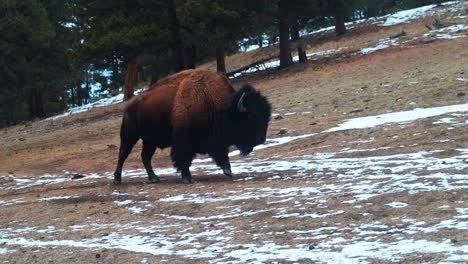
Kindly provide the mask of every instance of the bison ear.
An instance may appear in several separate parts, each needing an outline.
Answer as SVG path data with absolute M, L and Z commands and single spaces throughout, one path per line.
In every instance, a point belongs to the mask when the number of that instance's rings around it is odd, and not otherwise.
M 245 96 L 246 93 L 244 92 L 241 96 L 238 102 L 237 107 L 238 111 L 241 112 L 246 112 L 247 110 L 247 109 L 244 104 L 244 100 Z

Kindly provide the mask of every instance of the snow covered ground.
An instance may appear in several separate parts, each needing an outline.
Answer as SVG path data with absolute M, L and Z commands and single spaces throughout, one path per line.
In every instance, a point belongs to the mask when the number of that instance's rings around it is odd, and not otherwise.
M 220 192 L 212 191 L 203 183 L 198 183 L 191 193 L 173 193 L 155 198 L 149 194 L 146 186 L 140 186 L 139 193 L 115 190 L 96 195 L 95 199 L 104 198 L 110 201 L 120 210 L 127 210 L 133 217 L 106 223 L 89 216 L 80 223 L 69 226 L 59 224 L 35 225 L 27 220 L 0 227 L 0 256 L 14 253 L 22 248 L 31 248 L 56 250 L 61 248 L 82 249 L 121 249 L 129 252 L 146 254 L 140 261 L 145 263 L 155 256 L 167 261 L 166 257 L 175 256 L 183 257 L 187 261 L 201 261 L 205 263 L 262 263 L 268 261 L 309 261 L 323 263 L 366 263 L 378 261 L 404 262 L 407 255 L 435 255 L 439 263 L 468 263 L 466 239 L 468 232 L 468 202 L 462 194 L 468 189 L 468 149 L 453 149 L 454 154 L 446 157 L 437 156 L 442 150 L 420 150 L 413 152 L 404 152 L 405 146 L 395 145 L 381 149 L 397 149 L 396 154 L 375 154 L 378 149 L 361 149 L 345 148 L 332 152 L 322 152 L 290 157 L 276 156 L 264 159 L 252 158 L 232 161 L 233 173 L 242 176 L 234 180 L 238 182 L 254 182 L 256 175 L 266 175 L 267 186 L 253 185 Z M 272 139 L 255 151 L 274 147 L 321 134 L 373 128 L 383 129 L 390 124 L 398 124 L 403 127 L 418 120 L 431 118 L 433 125 L 446 125 L 462 133 L 467 131 L 468 103 L 456 105 L 429 108 L 351 119 L 320 133 Z M 70 182 L 71 172 L 61 175 L 44 175 L 34 179 L 19 178 L 13 175 L 0 176 L 0 191 L 21 191 L 40 186 L 51 186 Z M 71 195 L 51 195 L 39 198 L 17 198 L 0 201 L 0 207 L 27 204 L 34 204 L 75 201 L 82 195 L 75 193 Z M 221 171 L 208 160 L 198 159 L 192 167 L 195 179 L 200 175 L 218 175 Z M 91 185 L 105 177 L 108 182 L 113 176 L 110 172 L 103 175 L 92 174 L 72 182 L 81 185 Z M 441 204 L 426 196 L 432 192 L 452 192 L 454 197 Z M 123 179 L 146 177 L 144 169 L 124 171 Z M 422 206 L 438 217 L 420 220 L 417 211 Z M 466 235 L 459 242 L 446 238 L 447 231 Z M 172 168 L 155 168 L 158 175 L 173 175 L 177 173 Z M 87 230 L 97 235 L 77 239 L 76 235 Z M 345 157 L 341 155 L 366 151 L 367 156 Z M 199 208 L 189 214 L 185 214 L 177 208 Z M 363 138 L 360 143 L 374 142 L 376 138 Z M 249 243 L 241 242 L 240 237 L 250 236 Z M 177 210 L 171 212 L 162 210 L 166 205 Z M 317 225 L 312 228 L 303 225 L 311 221 Z M 246 222 L 244 226 L 235 225 L 241 220 Z M 289 228 L 282 227 L 281 223 L 288 223 Z M 379 217 L 384 212 L 392 216 Z M 151 218 L 150 224 L 142 220 Z M 282 186 L 287 181 L 293 185 Z M 259 223 L 252 219 L 263 219 Z M 401 213 L 406 210 L 412 213 Z
M 70 108 L 68 110 L 61 114 L 47 118 L 48 120 L 50 119 L 54 120 L 63 117 L 78 113 L 84 112 L 94 108 L 106 106 L 118 103 L 121 103 L 123 100 L 123 94 L 120 94 L 115 96 L 98 100 L 98 101 L 80 106 Z M 141 89 L 134 92 L 135 96 L 136 95 L 140 93 L 145 89 Z
M 361 23 L 368 23 L 384 27 L 389 26 L 393 26 L 410 22 L 429 15 L 436 15 L 448 12 L 454 12 L 454 17 L 459 17 L 457 12 L 461 12 L 468 7 L 468 3 L 465 1 L 452 1 L 444 3 L 440 8 L 436 5 L 429 5 L 413 9 L 400 11 L 395 13 L 380 17 L 375 17 L 346 23 L 346 28 L 351 29 Z M 459 32 L 468 28 L 468 25 L 464 24 L 458 24 L 448 27 L 430 31 L 423 36 L 426 37 L 430 36 L 439 39 L 451 39 L 462 38 L 466 36 L 465 34 L 460 34 Z M 369 47 L 365 48 L 354 54 L 356 55 L 363 54 L 364 55 L 372 53 L 376 51 L 388 48 L 394 46 L 399 46 L 404 43 L 397 38 L 393 39 L 386 38 L 381 40 Z M 279 60 L 273 60 L 257 67 L 253 67 L 231 77 L 235 78 L 247 73 L 251 73 L 272 68 L 279 67 L 280 63 Z M 311 60 L 315 56 L 328 56 L 347 49 L 346 47 L 343 47 L 335 49 L 321 51 L 308 54 L 307 55 Z M 334 30 L 334 27 L 327 27 L 308 33 L 310 35 Z M 293 61 L 298 62 L 298 56 L 293 57 Z
M 424 35 L 426 37 L 434 36 L 435 38 L 444 39 L 453 39 L 466 37 L 462 34 L 456 34 L 459 32 L 468 29 L 468 25 L 464 24 L 457 24 L 459 25 L 454 25 L 447 27 L 435 30 L 432 30 Z
M 73 107 L 61 114 L 47 118 L 54 120 L 63 117 L 82 112 L 84 112 L 96 107 L 100 107 L 109 105 L 119 103 L 123 101 L 123 94 L 119 94 L 119 95 L 107 98 L 102 99 L 92 103 L 86 104 L 81 106 Z
M 468 130 L 468 103 L 426 108 L 348 119 L 325 131 L 297 136 L 287 136 L 269 139 L 266 144 L 255 148 L 254 155 L 237 159 L 238 151 L 231 152 L 233 172 L 236 176 L 231 185 L 216 191 L 212 190 L 213 182 L 197 182 L 189 192 L 164 181 L 179 177 L 173 168 L 159 168 L 155 163 L 155 172 L 163 177 L 161 185 L 130 184 L 119 188 L 107 187 L 113 177 L 111 172 L 100 174 L 87 174 L 82 178 L 72 180 L 74 172 L 65 172 L 60 175 L 42 175 L 34 177 L 20 177 L 13 175 L 0 175 L 0 209 L 8 217 L 30 210 L 51 206 L 54 210 L 67 210 L 75 214 L 76 206 L 82 207 L 85 202 L 107 203 L 105 208 L 118 217 L 92 213 L 92 205 L 70 223 L 61 218 L 55 219 L 44 213 L 44 222 L 36 222 L 27 218 L 13 217 L 14 221 L 0 227 L 0 261 L 9 261 L 9 256 L 20 255 L 22 260 L 25 256 L 43 252 L 47 255 L 57 251 L 61 255 L 84 255 L 97 250 L 121 250 L 133 256 L 132 261 L 143 263 L 161 262 L 238 263 L 280 263 L 287 262 L 347 263 L 416 262 L 441 263 L 468 263 L 468 202 L 466 194 L 468 189 L 468 148 L 462 147 L 447 149 L 439 147 L 454 141 L 443 134 L 435 141 L 425 144 L 395 142 L 376 147 L 372 146 L 387 127 L 403 130 L 417 121 L 425 120 L 459 134 L 466 134 Z M 284 156 L 280 152 L 270 157 L 256 157 L 262 152 L 326 135 L 364 131 L 369 128 L 376 129 L 377 133 L 344 143 L 338 149 L 328 150 L 324 144 L 305 154 Z M 451 10 L 455 14 L 468 6 L 466 0 L 446 3 L 440 8 L 433 5 L 400 12 L 380 18 L 370 20 L 383 27 L 405 23 L 429 14 Z M 220 177 L 221 171 L 208 158 L 199 158 L 193 161 L 192 169 L 195 180 L 205 177 Z M 465 37 L 460 31 L 468 29 L 465 23 L 428 32 L 424 37 L 451 39 Z M 53 119 L 122 101 L 122 94 L 71 110 Z M 400 39 L 387 39 L 380 40 L 356 53 L 363 55 L 401 44 Z M 145 169 L 123 171 L 124 181 L 144 181 L 146 177 Z M 332 55 L 348 48 L 343 47 L 306 54 L 311 58 Z M 249 72 L 278 66 L 279 62 L 273 61 Z M 284 116 L 311 114 L 307 112 L 294 113 L 289 112 L 280 114 Z M 95 186 L 101 186 L 100 192 L 93 193 Z M 457 78 L 455 82 L 462 83 L 467 79 Z M 169 186 L 170 190 L 163 192 L 158 191 Z M 10 208 L 20 208 L 12 214 Z
M 415 19 L 417 19 L 426 15 L 437 6 L 435 5 L 426 5 L 428 6 L 423 6 L 418 8 L 407 10 L 400 11 L 393 14 L 387 15 L 382 18 L 385 18 L 383 22 L 380 22 L 382 26 L 391 26 L 400 24 L 404 23 L 408 23 Z M 452 2 L 446 4 L 453 5 L 458 4 L 459 1 L 456 1 Z
M 348 120 L 336 127 L 326 130 L 329 132 L 351 129 L 368 128 L 377 126 L 389 123 L 396 123 L 409 122 L 420 119 L 435 116 L 442 115 L 447 113 L 460 112 L 468 112 L 468 103 L 455 105 L 445 106 L 429 108 L 417 108 L 412 110 L 399 112 L 389 113 L 376 116 L 362 117 Z

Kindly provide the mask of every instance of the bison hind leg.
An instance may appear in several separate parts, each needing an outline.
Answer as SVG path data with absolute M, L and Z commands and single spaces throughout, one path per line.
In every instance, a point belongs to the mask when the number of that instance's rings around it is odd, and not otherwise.
M 130 153 L 133 147 L 136 143 L 138 140 L 138 138 L 132 138 L 134 137 L 130 138 L 121 138 L 121 141 L 118 160 L 117 167 L 114 173 L 114 178 L 113 182 L 116 186 L 117 185 L 121 184 L 121 176 L 123 165 L 125 161 Z
M 120 132 L 120 147 L 118 160 L 117 167 L 114 173 L 114 181 L 113 181 L 115 185 L 121 184 L 121 176 L 123 165 L 128 156 L 132 150 L 133 146 L 135 145 L 139 138 L 134 120 L 127 111 L 126 113 L 125 111 L 122 121 Z
M 152 157 L 154 154 L 156 149 L 156 145 L 152 142 L 143 140 L 143 146 L 141 154 L 142 161 L 147 172 L 148 178 L 151 183 L 155 183 L 160 182 L 160 181 L 159 177 L 157 177 L 153 170 L 151 162 Z

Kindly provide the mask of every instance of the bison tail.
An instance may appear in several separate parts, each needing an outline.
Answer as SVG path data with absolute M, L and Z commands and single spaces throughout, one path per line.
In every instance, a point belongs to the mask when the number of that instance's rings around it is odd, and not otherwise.
M 136 141 L 138 137 L 137 134 L 137 126 L 134 118 L 132 118 L 128 112 L 125 112 L 123 118 L 121 126 L 120 134 L 121 140 L 122 142 L 131 141 Z

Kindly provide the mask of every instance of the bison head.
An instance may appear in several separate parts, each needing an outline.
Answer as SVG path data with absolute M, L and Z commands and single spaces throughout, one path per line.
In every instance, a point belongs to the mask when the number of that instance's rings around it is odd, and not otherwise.
M 268 125 L 271 114 L 271 105 L 261 93 L 247 83 L 242 88 L 232 95 L 230 99 L 227 122 L 228 122 L 228 129 L 230 130 L 232 143 L 239 149 L 242 155 L 247 155 L 252 151 L 254 147 L 265 142 Z

